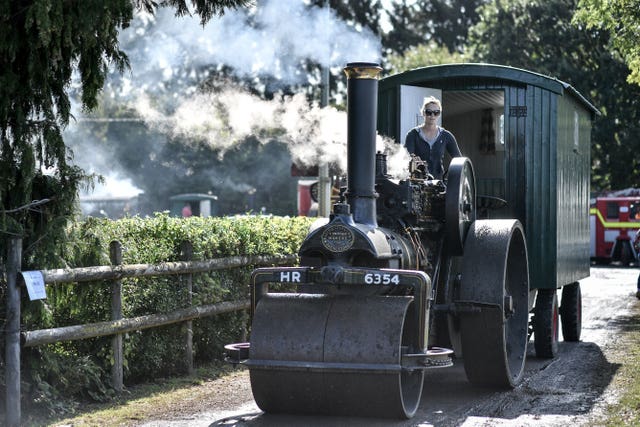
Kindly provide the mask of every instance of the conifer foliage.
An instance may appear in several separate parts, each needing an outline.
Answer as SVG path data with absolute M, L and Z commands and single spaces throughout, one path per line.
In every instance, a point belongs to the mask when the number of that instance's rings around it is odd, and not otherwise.
M 72 153 L 65 147 L 61 132 L 73 117 L 69 95 L 73 89 L 81 93 L 82 108 L 89 110 L 94 108 L 110 66 L 122 71 L 128 68 L 128 58 L 119 48 L 118 31 L 129 26 L 136 6 L 153 12 L 158 7 L 167 6 L 175 8 L 177 15 L 193 12 L 200 15 L 203 23 L 213 16 L 222 14 L 226 8 L 248 5 L 248 0 L 161 0 L 94 0 L 72 1 L 40 0 L 0 0 L 0 233 L 0 254 L 4 254 L 6 236 L 21 235 L 25 240 L 26 255 L 31 256 L 47 241 L 53 241 L 72 212 L 78 189 L 85 178 L 83 171 L 71 164 Z M 72 87 L 73 81 L 79 81 L 78 88 Z M 76 72 L 79 79 L 71 79 Z

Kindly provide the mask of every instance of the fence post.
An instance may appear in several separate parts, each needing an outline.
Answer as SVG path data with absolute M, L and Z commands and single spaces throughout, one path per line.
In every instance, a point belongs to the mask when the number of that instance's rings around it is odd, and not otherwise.
M 5 419 L 7 427 L 18 427 L 21 423 L 21 386 L 20 355 L 21 295 L 20 283 L 17 276 L 21 270 L 22 238 L 10 238 L 6 256 L 7 262 L 6 270 L 7 280 L 7 292 L 5 338 L 5 352 L 6 410 Z
M 114 361 L 111 372 L 112 378 L 112 385 L 115 391 L 119 393 L 123 391 L 123 345 L 122 334 L 115 334 L 112 339 L 112 349 Z M 117 320 L 122 319 L 122 279 L 115 279 L 111 285 L 111 320 Z M 122 265 L 122 249 L 120 241 L 112 241 L 109 246 L 110 256 L 111 265 Z
M 184 323 L 186 328 L 185 357 L 186 367 L 188 374 L 193 374 L 193 366 L 193 320 L 189 320 Z M 181 279 L 186 286 L 187 298 L 186 303 L 189 308 L 192 304 L 193 284 L 192 282 L 193 276 L 192 272 L 187 274 L 181 275 Z M 193 244 L 189 241 L 183 241 L 181 244 L 181 261 L 191 261 L 193 257 Z

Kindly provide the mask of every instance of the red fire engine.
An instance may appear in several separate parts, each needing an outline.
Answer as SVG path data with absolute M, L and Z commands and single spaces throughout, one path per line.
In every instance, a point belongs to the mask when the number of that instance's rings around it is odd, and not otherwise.
M 620 262 L 625 266 L 638 259 L 638 242 L 634 242 L 637 230 L 640 229 L 640 196 L 634 197 L 598 197 L 590 209 L 591 247 L 591 259 L 598 263 Z

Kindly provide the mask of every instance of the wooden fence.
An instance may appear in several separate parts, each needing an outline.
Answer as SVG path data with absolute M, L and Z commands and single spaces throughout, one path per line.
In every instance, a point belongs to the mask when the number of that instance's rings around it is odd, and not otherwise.
M 111 281 L 111 321 L 31 331 L 20 331 L 20 307 L 21 289 L 24 284 L 20 276 L 22 244 L 21 239 L 10 239 L 6 260 L 7 297 L 5 378 L 6 382 L 6 425 L 11 427 L 21 425 L 20 380 L 20 357 L 21 347 L 30 347 L 62 341 L 83 339 L 111 335 L 114 360 L 111 373 L 113 386 L 116 391 L 123 391 L 123 334 L 132 331 L 147 329 L 180 322 L 186 322 L 185 355 L 188 372 L 193 370 L 192 333 L 192 320 L 228 312 L 249 308 L 249 301 L 228 301 L 211 305 L 191 306 L 192 284 L 192 275 L 196 273 L 230 269 L 249 266 L 290 265 L 297 261 L 296 255 L 278 256 L 240 256 L 191 262 L 192 249 L 188 241 L 183 244 L 181 250 L 181 261 L 156 264 L 143 264 L 123 265 L 120 242 L 111 242 L 110 255 L 112 265 L 69 269 L 41 270 L 44 283 L 51 286 L 60 283 L 102 281 Z M 187 292 L 187 307 L 168 313 L 160 313 L 130 318 L 122 318 L 122 278 L 178 275 Z

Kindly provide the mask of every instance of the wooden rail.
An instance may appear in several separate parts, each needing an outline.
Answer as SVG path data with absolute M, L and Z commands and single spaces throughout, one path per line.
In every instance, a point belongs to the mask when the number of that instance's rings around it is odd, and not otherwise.
M 184 242 L 181 248 L 183 261 L 148 264 L 123 265 L 120 242 L 110 242 L 110 256 L 112 265 L 65 269 L 41 270 L 44 282 L 49 285 L 73 282 L 79 283 L 101 281 L 111 281 L 111 320 L 102 322 L 20 332 L 20 298 L 23 281 L 20 275 L 22 239 L 11 239 L 8 246 L 6 271 L 7 281 L 6 365 L 6 408 L 5 421 L 7 426 L 19 426 L 21 422 L 20 393 L 20 347 L 31 347 L 63 341 L 84 339 L 112 335 L 112 347 L 114 358 L 111 374 L 113 387 L 117 391 L 123 391 L 123 368 L 124 362 L 122 337 L 124 333 L 182 322 L 186 322 L 185 352 L 186 368 L 189 373 L 193 370 L 192 334 L 192 320 L 229 312 L 248 309 L 250 305 L 249 301 L 227 301 L 211 305 L 191 306 L 192 274 L 250 266 L 289 265 L 297 263 L 297 255 L 273 256 L 239 256 L 199 261 L 190 261 L 192 250 L 189 242 Z M 131 318 L 122 318 L 122 277 L 153 277 L 177 275 L 188 293 L 187 307 L 167 313 L 159 313 Z
M 204 272 L 228 269 L 252 265 L 269 265 L 274 264 L 283 265 L 297 262 L 297 256 L 292 255 L 284 256 L 240 256 L 200 261 L 188 261 L 168 262 L 157 264 L 137 264 L 89 267 L 69 269 L 41 270 L 46 284 L 53 284 L 67 282 L 84 282 L 106 280 L 112 280 L 130 277 L 155 276 Z
M 176 310 L 169 313 L 155 314 L 103 322 L 23 332 L 21 338 L 24 347 L 31 347 L 63 341 L 67 341 L 85 339 L 116 334 L 122 334 L 133 331 L 147 329 L 185 321 L 250 308 L 249 300 L 243 301 L 223 302 L 212 305 L 205 305 Z

